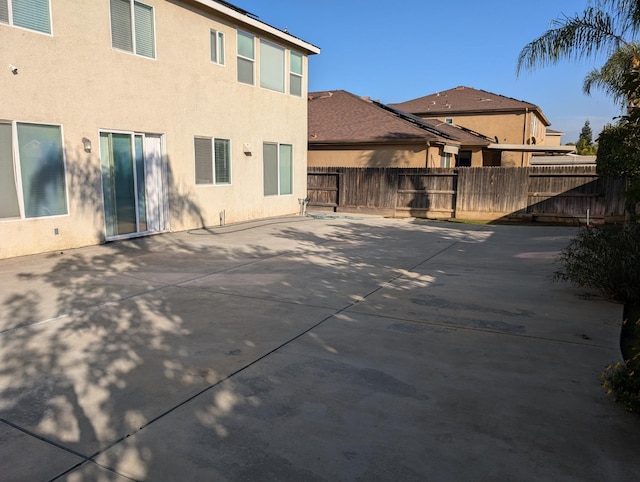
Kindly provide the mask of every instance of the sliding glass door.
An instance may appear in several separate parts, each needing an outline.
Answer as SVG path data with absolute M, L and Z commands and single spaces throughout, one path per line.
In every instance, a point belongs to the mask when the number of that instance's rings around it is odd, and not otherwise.
M 100 146 L 106 235 L 107 239 L 142 233 L 161 231 L 166 229 L 164 177 L 161 150 L 161 137 L 134 133 L 102 132 L 100 136 Z

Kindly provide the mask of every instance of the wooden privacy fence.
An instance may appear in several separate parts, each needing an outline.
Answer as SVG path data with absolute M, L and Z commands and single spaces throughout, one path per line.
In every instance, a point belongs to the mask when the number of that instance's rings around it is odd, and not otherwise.
M 430 218 L 451 218 L 493 220 L 499 219 L 560 220 L 584 220 L 588 216 L 595 220 L 615 220 L 624 218 L 624 180 L 608 180 L 598 178 L 594 166 L 578 166 L 558 167 L 537 166 L 525 168 L 509 168 L 495 167 L 447 169 L 441 168 L 308 168 L 308 192 L 310 207 L 349 212 L 367 212 L 399 217 L 410 216 Z

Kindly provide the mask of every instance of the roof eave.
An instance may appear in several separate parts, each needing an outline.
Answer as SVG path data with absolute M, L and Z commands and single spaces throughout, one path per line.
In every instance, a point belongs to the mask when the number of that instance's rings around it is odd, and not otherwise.
M 243 24 L 267 33 L 277 38 L 295 46 L 304 51 L 308 55 L 320 53 L 320 48 L 312 44 L 250 16 L 248 12 L 233 9 L 225 5 L 212 0 L 192 0 L 196 3 L 218 12 Z
M 488 145 L 486 149 L 520 152 L 549 152 L 568 153 L 575 152 L 575 146 L 552 146 L 538 145 L 516 144 L 504 144 L 494 143 Z
M 309 147 L 326 147 L 349 146 L 353 147 L 357 146 L 372 145 L 380 146 L 381 145 L 387 145 L 420 144 L 424 145 L 434 143 L 443 143 L 444 141 L 439 139 L 419 138 L 371 138 L 367 139 L 334 140 L 325 140 L 319 141 L 311 139 L 308 140 Z

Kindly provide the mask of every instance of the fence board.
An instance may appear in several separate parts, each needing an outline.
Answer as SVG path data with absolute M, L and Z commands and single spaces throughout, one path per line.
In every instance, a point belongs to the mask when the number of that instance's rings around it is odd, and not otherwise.
M 526 208 L 526 201 L 528 172 L 527 168 L 515 168 L 490 167 L 486 168 L 467 168 L 458 170 L 458 189 L 456 210 L 465 213 L 507 213 L 514 214 L 523 212 Z
M 583 218 L 589 209 L 591 218 L 619 218 L 624 216 L 624 180 L 599 179 L 593 166 L 537 166 L 526 168 L 509 168 L 495 167 L 450 169 L 434 168 L 308 168 L 308 194 L 311 206 L 330 207 L 335 210 L 375 212 L 400 216 L 453 217 L 484 219 L 496 219 L 500 217 L 557 218 Z

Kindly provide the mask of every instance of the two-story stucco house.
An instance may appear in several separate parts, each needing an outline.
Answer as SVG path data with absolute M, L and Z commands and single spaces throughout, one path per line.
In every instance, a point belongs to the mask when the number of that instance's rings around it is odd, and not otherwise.
M 320 53 L 318 47 L 264 23 L 251 14 L 224 1 L 206 0 L 0 0 L 0 258 L 96 244 L 110 240 L 219 224 L 222 212 L 228 223 L 298 212 L 298 198 L 306 197 L 308 55 Z
M 309 93 L 309 144 L 308 167 L 382 167 L 421 168 L 470 166 L 472 157 L 491 144 L 491 140 L 457 126 L 435 120 L 424 120 L 365 97 L 360 97 L 342 90 Z
M 435 119 L 451 124 L 459 125 L 481 134 L 496 141 L 473 155 L 471 166 L 495 166 L 520 167 L 529 165 L 533 153 L 570 153 L 574 148 L 547 142 L 546 132 L 550 122 L 543 113 L 541 108 L 534 104 L 485 91 L 463 86 L 450 89 L 389 106 L 410 113 L 426 120 Z

